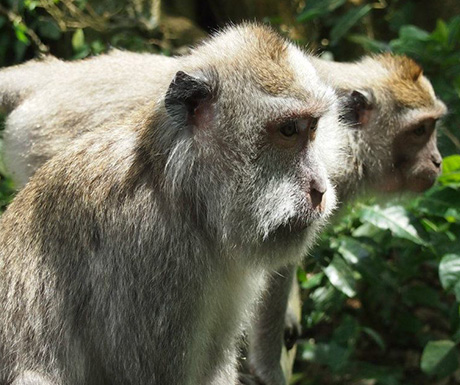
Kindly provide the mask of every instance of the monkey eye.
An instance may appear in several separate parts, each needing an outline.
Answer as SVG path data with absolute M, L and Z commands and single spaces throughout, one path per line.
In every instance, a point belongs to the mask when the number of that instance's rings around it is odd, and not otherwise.
M 291 137 L 298 133 L 298 126 L 297 121 L 293 120 L 283 123 L 279 128 L 279 130 L 282 135 L 286 137 Z
M 434 119 L 427 119 L 421 124 L 414 129 L 413 129 L 412 133 L 416 136 L 420 137 L 425 135 L 428 131 L 430 131 L 434 130 L 436 124 L 436 120 Z
M 272 137 L 274 141 L 284 147 L 291 147 L 297 143 L 304 144 L 309 141 L 313 141 L 315 138 L 319 118 L 308 116 L 307 117 L 297 118 L 289 118 L 284 121 L 276 122 L 267 126 L 268 131 L 272 133 L 277 133 L 277 137 Z
M 420 125 L 422 126 L 419 126 L 413 130 L 413 134 L 417 136 L 423 136 L 426 132 L 426 127 L 424 125 Z

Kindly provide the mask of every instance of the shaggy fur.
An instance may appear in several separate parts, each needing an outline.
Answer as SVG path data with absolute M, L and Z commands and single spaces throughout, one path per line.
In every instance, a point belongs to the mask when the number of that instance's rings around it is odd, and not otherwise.
M 337 101 L 332 90 L 320 81 L 306 56 L 265 27 L 246 25 L 226 29 L 186 56 L 171 59 L 119 53 L 73 64 L 52 60 L 42 63 L 34 62 L 0 72 L 0 95 L 6 106 L 13 110 L 7 124 L 31 143 L 40 137 L 54 138 L 49 153 L 34 152 L 49 145 L 42 141 L 17 165 L 23 172 L 57 152 L 31 179 L 2 216 L 0 224 L 0 383 L 58 385 L 147 384 L 220 385 L 237 383 L 237 342 L 264 287 L 267 272 L 300 260 L 334 206 L 335 194 L 325 172 L 335 166 L 327 162 L 340 158 Z M 281 132 L 268 132 L 267 127 L 293 120 L 296 115 L 306 119 L 319 118 L 315 141 L 309 132 L 300 131 L 292 139 L 283 138 Z M 263 64 L 263 74 L 240 56 L 243 51 L 254 52 L 255 47 L 265 47 L 255 53 L 255 62 Z M 282 87 L 274 87 L 269 76 L 275 70 Z M 323 195 L 321 204 L 314 206 L 313 190 Z M 109 83 L 99 79 L 107 72 L 116 74 Z M 15 165 L 11 151 L 7 157 L 10 166 Z M 149 86 L 139 91 L 137 81 Z M 146 78 L 137 73 L 143 70 L 151 74 Z M 93 85 L 77 81 L 83 78 Z
M 335 63 L 313 58 L 313 64 L 324 81 L 333 86 L 341 97 L 345 111 L 343 113 L 348 124 L 344 128 L 343 146 L 346 161 L 329 175 L 336 187 L 340 205 L 348 202 L 357 195 L 366 191 L 383 192 L 422 191 L 432 186 L 440 172 L 441 158 L 436 143 L 435 121 L 446 113 L 445 105 L 436 97 L 428 80 L 422 74 L 421 68 L 409 58 L 385 54 L 365 58 L 356 63 Z M 286 316 L 292 329 L 301 327 L 292 324 L 296 318 L 290 310 L 286 310 L 295 267 L 283 269 L 270 276 L 268 286 L 253 326 L 248 356 L 253 370 L 265 385 L 275 385 L 286 384 L 280 364 Z M 350 98 L 358 89 L 366 99 L 364 107 L 355 106 Z M 424 126 L 425 132 L 421 135 L 416 135 L 415 130 Z
M 440 170 L 441 157 L 437 149 L 435 127 L 430 121 L 442 117 L 446 110 L 444 104 L 436 98 L 429 82 L 422 74 L 421 68 L 409 58 L 385 54 L 365 58 L 355 63 L 335 63 L 313 58 L 310 60 L 323 81 L 331 85 L 342 98 L 346 125 L 341 126 L 341 133 L 330 139 L 334 142 L 340 141 L 340 155 L 323 147 L 320 155 L 337 190 L 340 202 L 345 203 L 362 191 L 423 191 L 433 184 Z M 43 62 L 33 62 L 0 72 L 0 84 L 12 84 L 13 74 L 24 79 L 24 84 L 16 83 L 14 93 L 11 86 L 3 95 L 15 108 L 8 118 L 5 135 L 6 163 L 19 186 L 25 183 L 41 164 L 83 132 L 96 129 L 108 121 L 115 122 L 147 102 L 158 87 L 159 67 L 171 65 L 175 59 L 115 51 L 110 54 L 78 62 L 66 63 L 54 59 Z M 279 359 L 283 342 L 283 322 L 292 272 L 273 273 L 253 334 L 250 353 L 253 369 L 266 384 L 283 384 L 284 380 L 279 365 Z M 311 82 L 312 64 L 302 64 L 302 55 L 297 50 L 280 48 L 279 37 L 267 38 L 265 29 L 261 31 L 262 40 L 241 50 L 233 60 L 248 64 L 252 69 L 254 78 L 259 88 L 273 95 L 283 94 L 294 75 L 305 80 L 303 88 L 312 89 L 317 86 Z M 354 119 L 353 103 L 350 98 L 354 90 L 360 91 L 366 100 L 365 119 Z M 280 59 L 289 55 L 299 62 L 289 74 L 284 71 Z M 266 211 L 264 221 L 266 228 L 278 214 L 274 211 Z M 290 196 L 289 184 L 277 186 L 280 196 Z M 427 124 L 426 135 L 414 136 L 414 129 Z M 288 202 L 280 203 L 279 209 L 289 213 L 292 209 Z M 275 59 L 268 65 L 260 65 L 260 56 Z M 216 54 L 228 61 L 227 49 L 223 47 Z M 270 206 L 271 196 L 260 197 L 264 202 Z M 292 86 L 289 90 L 294 96 L 296 92 Z M 328 141 L 319 139 L 320 146 Z M 10 102 L 17 95 L 16 104 Z M 349 119 L 346 109 L 351 109 Z M 284 283 L 288 288 L 279 289 Z M 36 82 L 28 86 L 32 79 Z M 266 78 L 265 83 L 259 77 Z M 313 99 L 309 105 L 313 108 Z

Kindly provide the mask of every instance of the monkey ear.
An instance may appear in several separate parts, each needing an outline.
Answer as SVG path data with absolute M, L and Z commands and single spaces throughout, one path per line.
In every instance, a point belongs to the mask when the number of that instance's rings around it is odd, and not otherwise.
M 196 77 L 188 74 L 182 71 L 178 71 L 171 83 L 165 97 L 165 107 L 167 112 L 170 117 L 179 127 L 188 126 L 201 126 L 206 123 L 205 119 L 210 117 L 206 110 L 211 107 L 210 102 L 212 95 L 212 89 L 208 81 L 203 77 Z
M 369 122 L 374 103 L 372 102 L 373 96 L 371 91 L 357 90 L 353 90 L 352 92 L 348 91 L 340 91 L 341 96 L 340 96 L 342 111 L 341 117 L 343 121 L 352 127 L 356 127 L 358 128 L 365 125 Z

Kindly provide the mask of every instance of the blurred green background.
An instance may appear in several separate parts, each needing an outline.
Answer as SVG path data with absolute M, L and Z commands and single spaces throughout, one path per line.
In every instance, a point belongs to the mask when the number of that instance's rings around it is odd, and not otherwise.
M 298 273 L 304 305 L 302 319 L 304 331 L 299 346 L 293 383 L 304 385 L 437 385 L 460 384 L 460 128 L 460 0 L 390 0 L 386 1 L 348 0 L 99 0 L 0 0 L 0 66 L 12 65 L 49 53 L 64 59 L 77 59 L 105 52 L 112 47 L 170 55 L 185 52 L 189 46 L 230 21 L 257 20 L 271 24 L 283 34 L 315 53 L 327 55 L 339 61 L 354 60 L 365 54 L 386 51 L 407 54 L 421 64 L 440 98 L 448 105 L 449 113 L 439 130 L 439 146 L 444 157 L 443 172 L 437 185 L 421 196 L 385 198 L 363 197 L 344 209 L 340 217 L 324 234 L 319 245 Z M 0 210 L 4 209 L 14 194 L 14 188 L 0 165 Z

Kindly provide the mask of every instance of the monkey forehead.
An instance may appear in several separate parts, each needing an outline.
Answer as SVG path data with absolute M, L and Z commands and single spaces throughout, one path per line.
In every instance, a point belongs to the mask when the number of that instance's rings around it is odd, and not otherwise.
M 443 102 L 438 99 L 435 99 L 432 106 L 427 107 L 413 108 L 407 108 L 402 118 L 404 122 L 412 125 L 413 126 L 423 122 L 424 120 L 429 119 L 439 119 L 443 117 L 447 112 L 447 108 Z
M 199 57 L 203 62 L 212 63 L 224 77 L 231 81 L 232 79 L 245 82 L 247 86 L 254 85 L 272 95 L 278 95 L 288 93 L 296 81 L 296 74 L 293 67 L 296 63 L 289 56 L 289 51 L 295 47 L 277 33 L 267 26 L 247 23 L 236 26 L 228 27 L 215 35 L 201 46 L 194 50 L 193 55 Z M 311 69 L 311 64 L 307 64 Z
M 291 88 L 288 92 L 299 99 L 308 101 L 309 104 L 314 104 L 319 112 L 319 116 L 338 104 L 338 100 L 337 95 L 332 87 L 324 83 L 320 78 L 314 66 L 306 54 L 293 45 L 290 45 L 288 49 L 288 59 L 294 75 L 294 82 Z

